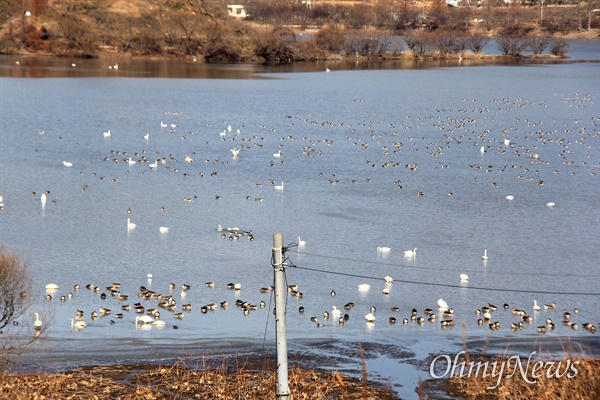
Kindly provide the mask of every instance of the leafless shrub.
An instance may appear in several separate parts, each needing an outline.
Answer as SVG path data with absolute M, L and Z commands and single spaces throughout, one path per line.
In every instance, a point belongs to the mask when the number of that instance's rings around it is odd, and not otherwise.
M 38 330 L 33 324 L 33 313 L 29 311 L 35 301 L 32 291 L 32 282 L 28 268 L 28 262 L 15 253 L 8 250 L 0 242 L 0 365 L 5 366 L 14 361 L 13 357 L 19 354 L 35 341 L 46 330 L 51 317 L 42 315 L 42 323 Z
M 444 56 L 454 52 L 454 50 L 458 47 L 459 39 L 453 32 L 445 31 L 436 31 L 432 37 L 433 44 L 439 53 L 440 55 Z
M 534 54 L 538 55 L 543 53 L 545 49 L 549 46 L 550 42 L 550 38 L 529 38 L 527 39 L 526 40 L 526 45 L 529 50 Z
M 423 56 L 427 54 L 429 49 L 429 41 L 427 36 L 425 32 L 413 30 L 408 32 L 404 35 L 404 39 L 408 48 L 411 50 L 415 57 Z
M 550 44 L 550 51 L 552 55 L 563 57 L 567 55 L 568 51 L 568 43 L 563 39 L 553 39 Z
M 468 47 L 473 53 L 477 54 L 481 54 L 485 46 L 489 41 L 489 38 L 477 32 L 470 36 L 469 41 Z
M 517 56 L 521 56 L 523 52 L 527 47 L 527 43 L 523 38 L 519 37 L 511 37 L 503 36 L 496 39 L 499 48 L 503 55 Z
M 346 38 L 345 50 L 346 54 L 366 56 L 380 56 L 390 50 L 392 41 L 390 36 L 382 34 L 378 32 L 363 31 L 355 34 L 349 35 Z
M 89 29 L 89 26 L 81 20 L 75 15 L 72 16 L 66 15 L 59 20 L 59 26 L 66 41 L 66 46 L 65 53 L 82 57 L 96 57 L 95 38 Z
M 276 27 L 272 31 L 265 35 L 257 35 L 255 52 L 256 56 L 263 58 L 266 62 L 285 63 L 293 61 L 295 58 L 296 53 L 295 49 L 296 37 L 293 31 L 288 28 L 280 27 Z
M 345 41 L 345 30 L 342 25 L 334 24 L 328 24 L 323 27 L 316 33 L 315 38 L 317 46 L 323 49 L 333 53 L 339 53 L 343 49 Z

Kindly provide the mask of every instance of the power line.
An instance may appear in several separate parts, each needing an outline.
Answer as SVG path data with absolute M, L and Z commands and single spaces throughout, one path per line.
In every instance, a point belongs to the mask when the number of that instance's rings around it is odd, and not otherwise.
M 384 263 L 376 261 L 362 260 L 348 258 L 335 256 L 330 256 L 302 251 L 300 254 L 310 256 L 343 261 L 367 264 L 371 264 L 384 266 L 408 268 L 412 267 L 411 265 L 392 263 Z M 589 278 L 597 275 L 587 274 L 589 275 L 563 274 L 558 274 L 538 272 L 532 273 L 517 273 L 511 272 L 510 275 L 535 276 L 541 276 L 570 277 L 574 277 Z M 461 272 L 493 274 L 506 275 L 506 273 L 501 271 L 494 271 L 488 270 L 484 271 L 478 270 L 462 270 Z M 456 271 L 444 268 L 418 266 L 419 270 L 431 270 L 449 272 L 456 272 Z
M 525 290 L 514 289 L 494 288 L 490 288 L 469 286 L 465 286 L 450 284 L 445 284 L 428 282 L 424 282 L 405 280 L 398 280 L 394 279 L 394 282 L 399 282 L 408 284 L 443 287 L 450 288 L 457 288 L 475 290 L 498 291 L 503 292 L 526 293 L 544 294 L 553 295 L 567 295 L 590 296 L 599 296 L 600 293 L 576 292 L 563 292 L 547 291 Z M 323 270 L 309 267 L 300 267 L 293 264 L 288 264 L 289 267 L 322 273 L 340 275 L 365 279 L 381 281 L 383 278 L 350 273 Z

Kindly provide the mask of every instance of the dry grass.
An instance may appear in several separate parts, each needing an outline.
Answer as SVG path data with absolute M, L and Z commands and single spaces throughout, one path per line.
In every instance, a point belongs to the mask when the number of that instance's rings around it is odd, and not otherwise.
M 600 359 L 584 355 L 583 349 L 575 350 L 571 347 L 562 349 L 565 355 L 560 359 L 556 359 L 550 356 L 540 357 L 534 352 L 528 357 L 510 356 L 505 353 L 494 357 L 487 356 L 487 343 L 482 356 L 472 357 L 466 349 L 465 333 L 463 330 L 463 344 L 465 348 L 464 363 L 464 369 L 458 368 L 454 371 L 454 375 L 448 381 L 448 392 L 462 397 L 482 399 L 537 399 L 542 400 L 571 399 L 600 399 Z
M 486 359 L 491 362 L 496 361 L 498 366 L 505 362 L 506 366 L 502 373 L 502 377 L 488 375 L 487 377 L 479 376 L 452 377 L 449 382 L 453 392 L 465 396 L 477 398 L 528 399 L 550 400 L 561 399 L 600 399 L 600 360 L 591 358 L 566 356 L 559 360 L 542 360 L 541 368 L 535 372 L 537 379 L 533 379 L 532 372 L 533 365 L 537 362 L 531 362 L 527 371 L 527 381 L 523 378 L 520 368 L 516 366 L 514 361 L 509 362 L 509 357 Z M 561 375 L 569 365 L 568 374 Z M 523 362 L 523 366 L 527 367 L 526 358 Z M 559 378 L 557 374 L 557 365 L 560 365 L 558 372 Z M 573 368 L 577 371 L 575 375 Z
M 0 376 L 0 398 L 7 399 L 152 399 L 274 399 L 277 387 L 277 376 L 275 372 L 268 372 L 252 369 L 245 363 L 230 369 L 223 364 L 216 368 L 207 367 L 202 369 L 189 367 L 185 361 L 181 360 L 170 366 L 118 366 L 81 368 L 76 370 L 52 374 L 25 374 L 5 373 Z M 387 391 L 368 386 L 362 382 L 333 372 L 319 372 L 293 367 L 289 372 L 290 399 L 391 399 L 396 398 Z

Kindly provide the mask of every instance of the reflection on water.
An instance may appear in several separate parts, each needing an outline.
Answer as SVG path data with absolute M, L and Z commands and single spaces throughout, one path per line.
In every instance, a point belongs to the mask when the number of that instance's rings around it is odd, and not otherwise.
M 600 62 L 600 54 L 594 41 L 569 41 L 570 51 L 567 58 L 560 59 L 548 58 L 512 58 L 480 59 L 475 58 L 430 60 L 405 59 L 384 61 L 356 59 L 332 60 L 313 62 L 298 62 L 278 65 L 248 64 L 207 64 L 189 59 L 147 59 L 115 56 L 98 59 L 80 59 L 10 56 L 0 56 L 0 76 L 17 78 L 84 77 L 176 78 L 213 79 L 258 79 L 265 73 L 320 72 L 327 70 L 376 70 L 425 69 L 462 66 L 467 67 L 492 65 L 513 66 L 536 65 L 542 64 L 547 65 L 586 62 Z M 497 45 L 491 40 L 484 49 L 483 54 L 491 55 L 498 54 Z
M 171 61 L 150 67 L 119 62 L 118 71 L 102 69 L 99 60 L 79 60 L 74 68 L 67 61 L 58 69 L 83 68 L 100 76 L 85 79 L 0 79 L 2 94 L 11 94 L 0 105 L 0 190 L 5 206 L 0 213 L 0 241 L 30 258 L 42 317 L 50 309 L 55 315 L 49 338 L 39 343 L 35 354 L 46 352 L 46 360 L 64 365 L 89 353 L 89 362 L 163 359 L 184 349 L 194 352 L 242 343 L 254 348 L 273 345 L 272 292 L 258 290 L 272 284 L 271 250 L 273 233 L 282 231 L 289 250 L 288 284 L 298 284 L 303 296 L 288 297 L 288 334 L 291 349 L 330 355 L 356 349 L 356 341 L 374 344 L 372 373 L 403 382 L 400 370 L 390 352 L 405 349 L 421 361 L 431 353 L 460 350 L 464 324 L 468 342 L 529 343 L 542 339 L 536 328 L 550 318 L 557 328 L 542 335 L 549 340 L 590 338 L 590 332 L 562 325 L 563 309 L 569 309 L 575 322 L 599 321 L 598 270 L 599 262 L 598 103 L 597 66 L 584 63 L 531 65 L 525 68 L 490 65 L 476 68 L 394 69 L 325 72 L 322 64 L 315 73 L 275 73 L 289 67 L 178 65 Z M 241 74 L 250 79 L 147 79 L 138 72 L 154 69 L 167 72 L 169 68 L 219 70 L 214 74 Z M 167 327 L 135 326 L 136 311 L 120 308 L 140 302 L 147 309 L 157 308 Z M 490 303 L 498 305 L 491 322 L 501 323 L 497 331 L 477 322 L 475 311 Z M 323 316 L 335 306 L 341 310 L 348 302 L 356 302 L 343 326 Z M 176 300 L 176 312 L 159 307 L 159 298 L 142 298 L 143 287 Z M 441 297 L 453 308 L 455 325 L 442 328 L 440 320 L 447 318 L 436 306 Z M 525 308 L 533 319 L 520 330 L 510 330 L 519 317 L 511 308 Z M 71 331 L 70 320 L 80 308 L 89 326 Z M 218 231 L 218 225 L 254 233 L 239 237 Z M 51 301 L 44 301 L 46 283 L 59 285 Z M 202 313 L 201 306 L 225 301 L 230 305 Z M 125 302 L 106 288 L 121 282 L 119 293 L 130 296 Z M 532 310 L 534 299 L 540 304 L 556 303 L 556 309 Z M 259 306 L 246 315 L 236 300 Z M 364 322 L 372 306 L 376 308 L 376 323 Z M 428 322 L 424 308 L 432 308 L 437 320 Z M 101 306 L 112 313 L 92 319 Z M 415 257 L 404 257 L 404 250 L 419 248 Z M 41 70 L 53 76 L 54 60 Z M 229 283 L 243 283 L 240 291 L 228 289 Z M 306 243 L 301 249 L 292 245 L 300 236 Z M 412 322 L 413 308 L 425 323 Z M 361 283 L 370 283 L 370 291 L 358 292 Z M 462 273 L 469 275 L 468 283 L 458 280 Z M 377 252 L 377 247 L 391 247 L 388 253 Z M 138 79 L 125 78 L 131 68 Z M 318 339 L 334 345 L 314 346 Z M 273 79 L 251 79 L 256 73 Z M 104 79 L 114 73 L 125 75 L 115 79 Z M 286 191 L 274 189 L 283 180 Z M 137 225 L 128 231 L 127 218 Z M 191 285 L 182 298 L 183 284 Z M 47 203 L 39 199 L 48 190 Z M 485 248 L 490 259 L 481 260 Z M 188 302 L 193 310 L 180 309 Z

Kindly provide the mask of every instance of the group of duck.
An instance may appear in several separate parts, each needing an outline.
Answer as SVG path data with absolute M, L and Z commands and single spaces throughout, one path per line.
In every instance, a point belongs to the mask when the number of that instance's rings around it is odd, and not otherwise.
M 86 285 L 86 289 L 98 294 L 102 302 L 110 297 L 116 299 L 119 312 L 114 313 L 104 305 L 88 314 L 92 321 L 109 316 L 113 316 L 109 323 L 113 324 L 124 318 L 125 313 L 133 310 L 136 314 L 135 323 L 136 328 L 143 329 L 165 326 L 169 324 L 160 317 L 166 312 L 170 312 L 173 318 L 180 321 L 184 319 L 186 312 L 190 312 L 193 307 L 191 303 L 184 303 L 188 291 L 192 285 L 182 284 L 180 293 L 181 305 L 175 298 L 173 291 L 177 289 L 174 283 L 169 283 L 169 294 L 162 294 L 141 285 L 137 294 L 141 301 L 130 304 L 121 304 L 128 301 L 129 296 L 121 293 L 121 284 L 115 282 L 103 289 L 92 284 Z M 405 325 L 412 323 L 422 325 L 426 322 L 435 323 L 439 318 L 440 327 L 444 329 L 455 325 L 455 311 L 441 297 L 437 302 L 437 308 L 424 308 L 421 314 L 417 308 L 407 308 L 411 313 L 403 318 L 393 315 L 402 311 L 397 305 L 390 308 L 392 315 L 387 318 L 390 324 L 401 322 Z M 356 306 L 356 302 L 350 301 L 343 306 L 344 312 L 335 306 L 323 312 L 321 320 L 315 314 L 309 318 L 319 328 L 325 327 L 329 321 L 342 326 L 350 320 L 351 310 Z M 500 308 L 488 302 L 487 304 L 475 310 L 478 326 L 486 325 L 492 330 L 498 330 L 502 327 L 500 321 L 494 317 L 494 313 Z M 524 309 L 511 307 L 506 302 L 501 308 L 511 313 L 502 317 L 518 318 L 510 323 L 510 329 L 515 332 L 534 322 L 534 317 Z M 256 304 L 236 298 L 235 305 L 246 317 L 251 311 L 265 308 L 266 304 L 263 300 Z M 579 314 L 579 309 L 575 308 L 572 313 L 564 309 L 562 315 L 562 324 L 574 330 L 579 329 L 580 324 L 571 317 Z M 88 326 L 84 311 L 76 309 L 74 318 L 70 318 L 72 329 L 82 330 Z M 229 301 L 207 303 L 200 308 L 201 313 L 229 308 Z M 531 311 L 535 314 L 543 310 L 556 311 L 556 303 L 545 304 L 541 307 L 535 300 Z M 541 333 L 554 330 L 557 325 L 547 316 L 544 325 L 537 326 L 537 331 Z M 363 320 L 370 326 L 377 320 L 377 309 L 372 305 Z M 286 287 L 290 296 L 300 299 L 304 296 L 297 283 Z M 58 285 L 49 283 L 46 287 L 48 300 L 52 300 L 52 294 L 58 290 Z M 597 326 L 590 322 L 585 322 L 580 325 L 592 334 L 596 332 Z M 242 289 L 241 283 L 230 282 L 226 285 L 227 289 L 238 292 Z M 389 295 L 389 287 L 394 281 L 391 276 L 384 277 L 386 287 L 383 291 L 383 295 Z M 371 284 L 363 283 L 357 286 L 358 292 L 368 292 L 371 288 Z M 268 293 L 274 290 L 273 285 L 259 288 L 259 293 Z M 73 291 L 60 297 L 60 301 L 64 302 L 73 298 Z M 35 330 L 41 329 L 42 322 L 36 312 Z M 206 288 L 215 288 L 215 283 L 211 281 L 203 283 Z M 305 315 L 306 310 L 305 306 L 300 306 L 298 312 Z M 74 292 L 80 291 L 79 285 L 74 285 Z M 332 290 L 330 294 L 333 299 L 336 295 L 336 291 Z M 153 276 L 148 273 L 147 279 L 152 282 Z M 157 301 L 156 306 L 152 306 L 149 301 Z M 178 329 L 179 325 L 173 324 L 172 329 Z
M 191 303 L 184 303 L 188 291 L 192 285 L 182 283 L 180 295 L 181 305 L 173 293 L 177 284 L 169 283 L 169 294 L 162 294 L 148 288 L 144 285 L 140 286 L 137 296 L 141 301 L 130 304 L 121 304 L 129 300 L 129 296 L 121 293 L 121 283 L 115 282 L 104 288 L 89 283 L 85 288 L 99 295 L 101 301 L 111 298 L 116 299 L 119 312 L 115 313 L 104 305 L 100 306 L 98 311 L 94 310 L 89 313 L 89 317 L 92 321 L 109 316 L 115 318 L 110 320 L 110 324 L 115 324 L 117 320 L 123 319 L 127 312 L 132 311 L 136 312 L 135 324 L 136 328 L 143 329 L 154 327 L 163 327 L 169 324 L 160 318 L 164 315 L 164 311 L 172 313 L 173 319 L 183 320 L 186 312 L 192 311 L 193 307 Z M 264 308 L 266 304 L 262 299 L 257 305 L 243 300 L 237 299 L 234 304 L 241 310 L 244 315 L 248 315 L 250 311 Z M 70 319 L 72 329 L 82 330 L 88 326 L 84 311 L 76 308 L 74 317 Z M 200 312 L 204 314 L 210 311 L 215 311 L 219 308 L 226 309 L 230 306 L 226 299 L 218 304 L 215 302 L 206 304 L 200 307 Z M 60 288 L 57 284 L 51 283 L 46 286 L 46 301 L 54 300 L 52 294 Z M 227 289 L 240 292 L 243 284 L 231 282 L 226 285 Z M 70 291 L 68 294 L 59 296 L 60 302 L 63 303 L 74 298 L 74 293 Z M 43 323 L 39 318 L 39 313 L 35 313 L 36 317 L 35 325 L 36 331 Z M 206 288 L 215 288 L 215 282 L 210 281 L 203 283 Z M 261 293 L 272 291 L 273 286 L 259 288 Z M 80 285 L 74 285 L 75 294 L 80 290 Z M 156 307 L 150 307 L 149 301 L 156 301 Z M 148 274 L 147 278 L 150 283 L 153 279 L 152 274 Z M 172 329 L 179 329 L 179 325 L 172 325 Z
M 454 309 L 448 306 L 447 302 L 440 298 L 437 302 L 437 309 L 427 307 L 422 310 L 422 316 L 416 308 L 410 309 L 410 316 L 401 319 L 393 315 L 389 316 L 388 320 L 390 324 L 395 324 L 400 321 L 405 325 L 412 323 L 422 325 L 426 322 L 435 323 L 441 316 L 440 325 L 442 329 L 455 326 Z M 323 311 L 322 321 L 316 316 L 311 316 L 310 320 L 319 328 L 325 327 L 327 322 L 331 319 L 332 323 L 342 326 L 350 320 L 350 312 L 357 304 L 353 301 L 346 303 L 343 307 L 347 312 L 342 315 L 342 311 L 334 305 L 331 310 Z M 478 326 L 487 325 L 490 330 L 499 330 L 501 326 L 500 320 L 494 320 L 493 316 L 498 307 L 491 303 L 487 304 L 475 310 Z M 531 324 L 535 319 L 523 309 L 512 307 L 511 315 L 520 319 L 510 323 L 511 331 L 523 330 L 526 324 Z M 579 324 L 571 319 L 572 314 L 568 310 L 564 308 L 562 324 L 574 330 L 579 329 Z M 537 332 L 544 333 L 555 329 L 555 325 L 551 318 L 547 317 L 544 325 L 536 326 Z M 376 306 L 371 306 L 369 312 L 363 317 L 367 324 L 374 324 L 377 318 L 376 314 L 377 310 Z M 591 321 L 580 324 L 583 328 L 593 334 L 598 329 Z M 364 292 L 370 290 L 370 284 L 364 283 L 357 286 L 359 291 Z M 546 310 L 556 310 L 556 302 L 542 306 Z M 390 311 L 394 314 L 401 311 L 399 306 L 391 306 Z M 537 313 L 541 308 L 534 299 L 533 313 Z M 306 311 L 304 306 L 299 306 L 298 312 L 303 315 Z M 393 282 L 392 277 L 386 276 L 385 280 L 388 285 Z M 505 310 L 510 310 L 510 304 L 506 303 L 501 307 Z M 389 289 L 384 288 L 383 295 L 389 294 Z M 330 296 L 335 297 L 337 293 L 333 289 Z M 579 314 L 579 309 L 575 308 L 573 314 Z M 288 290 L 297 292 L 297 288 Z

